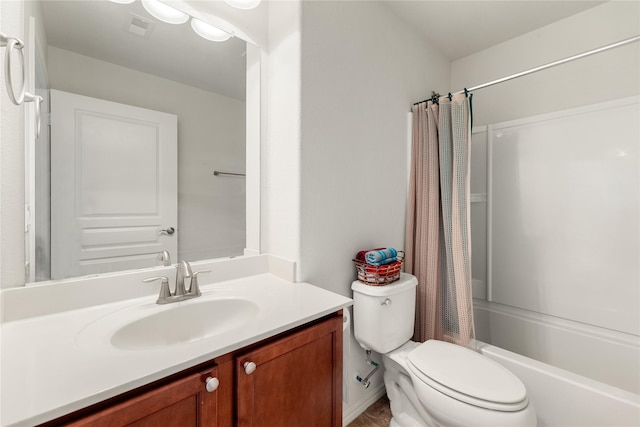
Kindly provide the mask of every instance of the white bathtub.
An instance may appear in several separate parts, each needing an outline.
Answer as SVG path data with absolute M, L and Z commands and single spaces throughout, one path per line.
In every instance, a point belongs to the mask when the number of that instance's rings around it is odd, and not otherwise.
M 570 372 L 482 342 L 478 342 L 481 353 L 498 362 L 510 370 L 520 378 L 526 386 L 529 397 L 536 409 L 539 427 L 550 426 L 558 427 L 583 426 L 640 426 L 640 395 L 629 392 Z
M 474 315 L 477 339 L 510 351 L 636 394 L 640 394 L 640 337 L 635 335 L 525 310 L 519 308 L 475 299 L 474 304 Z

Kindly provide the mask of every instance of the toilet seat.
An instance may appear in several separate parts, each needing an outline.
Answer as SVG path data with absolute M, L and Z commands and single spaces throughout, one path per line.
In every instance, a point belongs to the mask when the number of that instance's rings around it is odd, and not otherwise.
M 519 411 L 527 407 L 528 401 L 525 387 L 519 379 L 511 372 L 496 362 L 469 349 L 450 343 L 434 340 L 430 340 L 421 344 L 409 353 L 407 366 L 418 379 L 430 387 L 454 399 L 485 409 L 507 412 Z

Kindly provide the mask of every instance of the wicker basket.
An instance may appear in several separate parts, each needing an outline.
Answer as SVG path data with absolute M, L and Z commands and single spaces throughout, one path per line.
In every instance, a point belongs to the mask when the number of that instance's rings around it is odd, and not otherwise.
M 354 259 L 353 261 L 355 265 L 357 274 L 358 281 L 373 286 L 383 286 L 399 280 L 400 276 L 400 272 L 404 262 L 404 252 L 398 250 L 397 261 L 387 264 L 379 266 L 370 265 L 363 261 Z

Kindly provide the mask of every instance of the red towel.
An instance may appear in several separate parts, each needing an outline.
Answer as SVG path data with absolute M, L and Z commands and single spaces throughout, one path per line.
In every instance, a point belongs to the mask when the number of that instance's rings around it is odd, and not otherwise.
M 367 265 L 364 269 L 366 273 L 371 274 L 387 275 L 391 272 L 395 272 L 399 270 L 401 263 L 400 261 L 394 261 L 394 262 L 381 266 L 377 266 Z

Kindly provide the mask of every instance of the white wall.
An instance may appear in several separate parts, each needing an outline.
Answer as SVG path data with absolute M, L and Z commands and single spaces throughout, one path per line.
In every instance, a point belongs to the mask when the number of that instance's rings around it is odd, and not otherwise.
M 301 75 L 300 71 L 301 37 L 300 3 L 296 1 L 269 1 L 269 19 L 266 75 L 267 73 L 266 107 L 262 115 L 266 122 L 266 131 L 262 140 L 262 156 L 263 168 L 262 173 L 261 204 L 261 251 L 274 254 L 292 260 L 299 260 L 300 250 L 300 130 L 301 112 L 300 101 Z
M 310 2 L 303 2 L 302 45 L 302 203 L 302 236 L 301 279 L 314 281 L 332 291 L 351 296 L 350 283 L 356 274 L 351 260 L 358 250 L 383 245 L 403 247 L 406 203 L 408 132 L 407 117 L 413 102 L 423 99 L 433 90 L 446 90 L 449 86 L 449 65 L 446 58 L 422 40 L 391 12 L 378 2 Z
M 390 11 L 378 2 L 309 2 L 269 2 L 268 82 L 266 119 L 268 128 L 263 143 L 263 175 L 262 250 L 298 261 L 298 279 L 347 296 L 351 295 L 350 285 L 355 275 L 351 259 L 359 249 L 383 245 L 403 247 L 407 172 L 407 116 L 412 103 L 425 97 L 433 90 L 446 90 L 449 86 L 449 64 L 447 59 L 425 43 Z M 372 384 L 368 391 L 351 379 L 359 371 L 363 376 L 371 370 L 358 343 L 352 339 L 345 360 L 348 390 L 344 407 L 346 423 L 359 414 L 382 393 L 382 370 L 372 378 Z
M 299 269 L 300 279 L 345 296 L 351 296 L 350 286 L 355 277 L 352 259 L 358 250 L 381 246 L 404 247 L 407 170 L 408 113 L 412 103 L 424 99 L 432 90 L 445 91 L 449 88 L 449 61 L 429 45 L 382 4 L 368 1 L 353 2 L 305 1 L 302 5 L 301 86 L 302 114 L 300 165 L 300 248 Z M 364 410 L 382 384 L 382 371 L 376 374 L 368 391 L 352 379 L 358 370 L 363 377 L 372 367 L 365 364 L 365 353 L 353 339 L 346 360 L 349 390 L 345 407 L 346 420 Z M 373 359 L 382 362 L 377 354 Z
M 49 47 L 49 75 L 51 88 L 178 115 L 178 206 L 179 254 L 171 254 L 175 263 L 179 259 L 195 260 L 242 254 L 245 244 L 245 182 L 243 178 L 213 176 L 213 170 L 245 172 L 245 103 L 234 99 L 181 84 L 53 47 Z
M 490 303 L 477 305 L 476 327 L 479 338 L 504 348 L 637 392 L 637 388 L 628 377 L 638 373 L 638 336 L 585 325 L 582 319 L 565 320 Z M 628 45 L 478 91 L 473 97 L 475 126 L 503 122 L 636 95 L 640 92 L 640 42 Z M 452 63 L 452 84 L 453 90 L 476 85 L 640 34 L 640 2 L 609 2 Z M 485 290 L 480 287 L 486 279 L 486 204 L 479 202 L 472 205 L 473 272 L 476 297 L 482 297 Z M 472 154 L 472 192 L 487 194 L 486 132 L 474 134 Z M 565 293 L 568 297 L 562 301 L 549 299 L 551 294 L 539 289 L 531 291 L 538 295 L 537 305 L 546 309 L 564 304 L 566 314 L 575 306 L 570 300 L 581 297 L 564 289 L 555 289 L 555 295 Z M 610 366 L 613 359 L 619 365 L 628 362 L 626 370 L 601 369 L 600 366 Z M 548 250 L 552 248 L 536 247 L 535 251 Z M 628 295 L 633 295 L 638 289 L 629 289 Z M 521 207 L 513 205 L 512 209 L 515 213 Z M 631 280 L 629 286 L 639 286 Z

